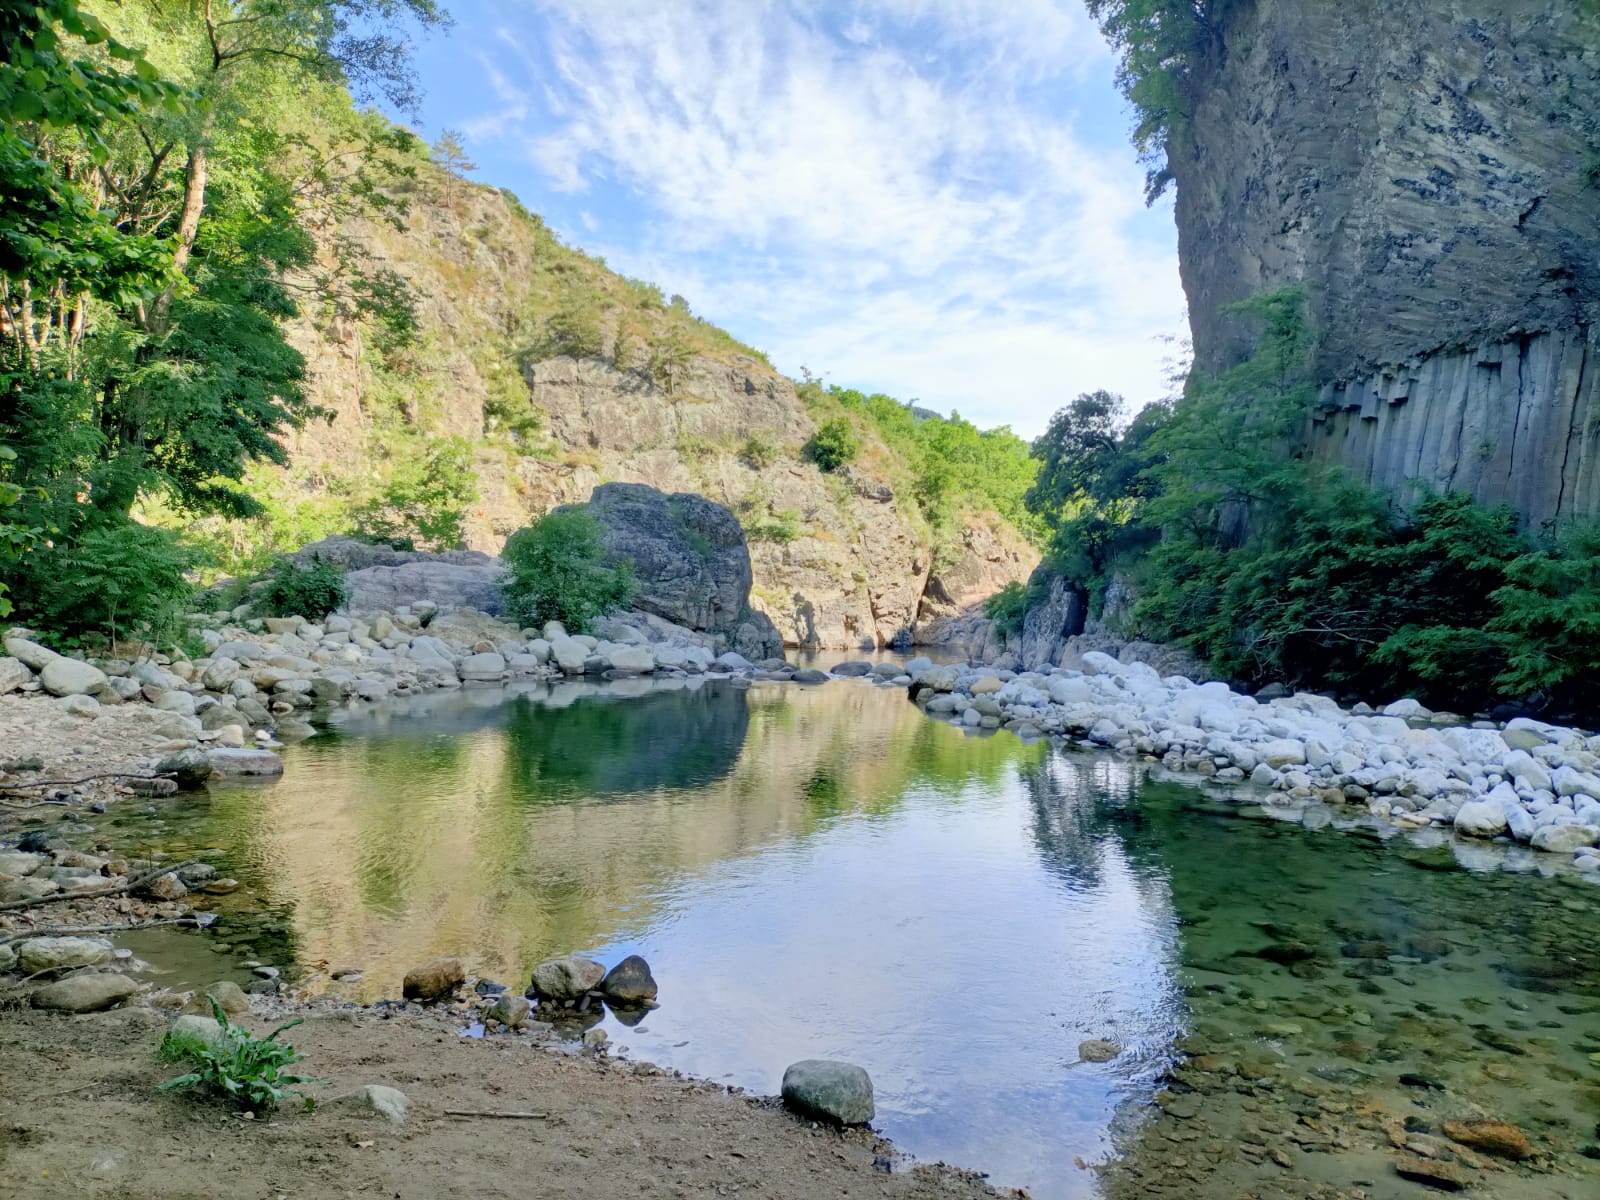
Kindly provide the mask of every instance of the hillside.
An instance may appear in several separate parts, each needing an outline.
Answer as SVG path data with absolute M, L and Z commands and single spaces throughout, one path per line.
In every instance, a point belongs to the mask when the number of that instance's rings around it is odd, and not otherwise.
M 257 468 L 250 485 L 271 509 L 266 523 L 213 525 L 226 560 L 241 565 L 362 522 L 416 538 L 418 513 L 458 505 L 465 545 L 494 553 L 510 533 L 558 503 L 582 501 L 602 482 L 621 481 L 702 493 L 738 512 L 750 539 L 756 579 L 751 602 L 771 617 L 791 644 L 883 645 L 913 629 L 919 640 L 938 640 L 938 622 L 1029 573 L 1039 557 L 1012 524 L 971 495 L 952 494 L 939 512 L 918 489 L 918 467 L 904 443 L 892 445 L 864 410 L 848 416 L 862 444 L 856 460 L 831 474 L 806 459 L 803 449 L 820 424 L 848 407 L 814 383 L 796 387 L 753 350 L 691 314 L 686 303 L 568 247 L 510 194 L 465 182 L 423 161 L 405 183 L 403 228 L 358 218 L 325 229 L 321 239 L 347 238 L 362 248 L 375 278 L 394 271 L 415 295 L 415 336 L 400 346 L 384 328 L 325 312 L 302 315 L 291 337 L 309 361 L 311 397 L 332 415 L 291 435 L 289 468 Z

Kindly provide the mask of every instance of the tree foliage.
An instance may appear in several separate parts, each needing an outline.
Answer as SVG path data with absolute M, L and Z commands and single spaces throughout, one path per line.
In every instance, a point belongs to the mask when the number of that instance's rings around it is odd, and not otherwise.
M 410 313 L 408 290 L 368 268 L 358 247 L 328 232 L 351 213 L 393 218 L 396 201 L 380 184 L 399 166 L 413 138 L 373 115 L 355 112 L 346 89 L 405 105 L 415 99 L 402 17 L 430 27 L 445 20 L 432 0 L 128 0 L 90 17 L 75 1 L 0 2 L 0 166 L 9 187 L 0 215 L 0 441 L 15 453 L 0 464 L 12 525 L 31 531 L 12 573 L 14 600 L 32 621 L 57 611 L 58 583 L 84 563 L 88 547 L 109 556 L 152 556 L 147 582 L 182 579 L 163 569 L 173 550 L 131 519 L 144 502 L 165 506 L 184 517 L 259 514 L 262 503 L 239 484 L 252 462 L 284 462 L 283 435 L 319 413 L 304 392 L 305 361 L 285 338 L 284 324 L 309 304 L 347 315 L 372 313 L 377 324 L 403 338 Z M 77 616 L 62 612 L 74 632 L 124 622 L 129 600 L 111 574 L 75 577 L 88 592 Z M 332 257 L 313 253 L 320 230 Z
M 834 472 L 853 461 L 860 452 L 861 443 L 850 421 L 844 417 L 837 417 L 821 425 L 804 447 L 805 456 L 825 472 Z
M 1285 292 L 1255 299 L 1236 310 L 1260 322 L 1257 352 L 1220 378 L 1192 377 L 1182 400 L 1148 408 L 1122 428 L 1115 396 L 1087 394 L 1059 412 L 1035 447 L 1042 469 L 1028 502 L 1055 529 L 1049 553 L 1057 567 L 1095 592 L 1120 573 L 1137 595 L 1126 633 L 1187 645 L 1225 675 L 1255 682 L 1271 679 L 1379 696 L 1416 692 L 1454 709 L 1504 698 L 1532 699 L 1553 712 L 1600 712 L 1600 596 L 1600 531 L 1576 528 L 1547 543 L 1530 538 L 1510 509 L 1478 506 L 1468 496 L 1418 494 L 1406 508 L 1334 467 L 1320 466 L 1296 455 L 1313 395 L 1306 383 L 1309 338 L 1298 293 Z
M 1170 143 L 1187 121 L 1191 99 L 1191 83 L 1198 56 L 1221 39 L 1215 16 L 1220 0 L 1086 0 L 1086 7 L 1120 57 L 1116 81 L 1137 115 L 1132 139 L 1142 161 L 1148 165 L 1146 199 L 1153 204 L 1172 180 L 1167 160 Z
M 582 631 L 596 618 L 631 602 L 634 591 L 634 576 L 630 566 L 608 564 L 598 522 L 589 513 L 575 509 L 557 509 L 509 537 L 501 555 L 511 574 L 503 589 L 510 609 L 525 625 L 539 626 L 550 620 L 561 621 L 569 631 Z

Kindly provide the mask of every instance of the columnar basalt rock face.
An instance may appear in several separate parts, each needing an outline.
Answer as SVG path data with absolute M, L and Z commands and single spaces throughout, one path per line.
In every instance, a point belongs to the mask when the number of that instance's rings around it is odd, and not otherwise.
M 1230 302 L 1289 286 L 1302 286 L 1318 341 L 1317 374 L 1326 385 L 1312 439 L 1318 453 L 1349 464 L 1377 485 L 1399 488 L 1412 478 L 1515 504 L 1532 520 L 1600 510 L 1593 463 L 1600 451 L 1595 379 L 1600 303 L 1600 6 L 1572 0 L 1469 0 L 1401 6 L 1366 0 L 1337 5 L 1280 0 L 1243 0 L 1221 7 L 1221 46 L 1197 72 L 1193 121 L 1172 149 L 1182 270 L 1200 367 L 1223 369 L 1249 350 L 1250 324 L 1223 311 Z

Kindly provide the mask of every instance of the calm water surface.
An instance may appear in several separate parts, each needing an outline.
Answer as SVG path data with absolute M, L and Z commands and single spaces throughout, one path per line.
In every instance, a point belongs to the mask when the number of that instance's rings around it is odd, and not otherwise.
M 1507 874 L 1503 855 L 1484 851 L 1488 876 L 1453 869 L 1451 850 L 1381 846 L 1377 835 L 1331 829 L 1325 811 L 1292 826 L 1177 784 L 1150 782 L 1132 765 L 929 721 L 896 690 L 843 681 L 817 688 L 704 680 L 674 689 L 644 682 L 456 693 L 347 716 L 336 732 L 292 749 L 280 784 L 217 791 L 189 825 L 138 834 L 226 847 L 262 924 L 249 949 L 276 962 L 292 958 L 305 985 L 362 1000 L 396 996 L 406 968 L 437 954 L 461 954 L 474 972 L 523 987 L 538 960 L 575 951 L 608 962 L 643 953 L 661 985 L 661 1007 L 630 1029 L 605 1016 L 611 1038 L 637 1057 L 770 1094 L 796 1058 L 838 1056 L 864 1065 L 876 1084 L 879 1127 L 912 1155 L 969 1165 L 1046 1198 L 1092 1195 L 1095 1177 L 1073 1162 L 1105 1160 L 1136 1129 L 1183 1037 L 1199 1022 L 1292 1058 L 1335 1063 L 1348 995 L 1369 1006 L 1368 1030 L 1475 996 L 1459 1026 L 1510 1015 L 1503 1037 L 1543 1016 L 1561 1079 L 1542 1095 L 1503 1079 L 1516 1104 L 1581 1113 L 1600 1104 L 1600 1073 L 1584 1056 L 1600 1049 L 1600 965 L 1593 951 L 1597 888 Z M 1439 1060 L 1447 1031 L 1377 1061 L 1385 1072 Z M 1128 1049 L 1109 1064 L 1079 1063 L 1077 1045 L 1106 1037 Z M 1466 1036 L 1463 1072 L 1494 1048 Z M 252 938 L 244 915 L 218 927 L 237 940 Z M 361 968 L 359 983 L 332 983 L 337 968 Z

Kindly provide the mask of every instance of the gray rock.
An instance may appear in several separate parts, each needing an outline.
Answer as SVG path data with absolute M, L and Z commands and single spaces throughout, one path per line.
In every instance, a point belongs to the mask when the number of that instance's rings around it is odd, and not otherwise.
M 564 636 L 554 639 L 551 643 L 551 655 L 556 665 L 566 674 L 582 674 L 589 657 L 589 648 L 581 642 L 571 637 Z
M 221 1046 L 225 1037 L 223 1027 L 212 1017 L 195 1014 L 185 1014 L 178 1017 L 168 1029 L 163 1038 L 163 1049 L 179 1055 L 192 1053 L 204 1049 L 215 1049 Z
M 272 751 L 252 748 L 224 748 L 208 751 L 205 756 L 212 769 L 225 777 L 269 777 L 281 775 L 283 771 L 282 759 Z
M 840 663 L 831 668 L 831 674 L 841 677 L 861 677 L 873 673 L 875 667 L 871 663 L 857 660 Z M 893 663 L 887 665 L 893 668 Z
M 605 974 L 599 988 L 608 999 L 621 1004 L 638 1004 L 654 1000 L 658 993 L 658 987 L 645 958 L 630 954 Z
M 410 1102 L 407 1096 L 396 1088 L 371 1083 L 353 1092 L 324 1101 L 322 1105 L 335 1111 L 363 1117 L 382 1119 L 392 1124 L 403 1124 L 408 1116 Z
M 603 965 L 592 960 L 575 956 L 568 956 L 540 963 L 533 971 L 531 986 L 537 998 L 564 1003 L 574 1002 L 588 992 L 599 988 L 607 973 Z
M 462 659 L 458 667 L 460 678 L 465 681 L 499 681 L 507 671 L 507 661 L 501 654 L 493 652 L 472 654 Z
M 820 684 L 828 682 L 830 678 L 829 673 L 816 669 L 804 668 L 794 672 L 791 678 L 793 682 L 801 684 Z
M 62 705 L 64 711 L 73 716 L 92 720 L 100 714 L 101 707 L 99 702 L 93 696 L 82 694 L 74 694 L 66 697 Z
M 5 695 L 33 681 L 34 672 L 17 657 L 0 657 L 0 695 Z
M 1110 1061 L 1118 1056 L 1122 1051 L 1121 1047 L 1114 1042 L 1103 1039 L 1090 1039 L 1079 1044 L 1078 1051 L 1081 1060 L 1086 1062 L 1101 1063 Z
M 39 681 L 45 690 L 56 696 L 70 696 L 88 694 L 105 687 L 108 682 L 106 675 L 97 668 L 75 659 L 58 656 L 45 665 L 40 672 Z
M 195 749 L 173 752 L 158 760 L 154 769 L 156 774 L 171 775 L 181 788 L 193 789 L 204 785 L 212 773 L 211 763 L 205 752 Z
M 782 1083 L 782 1098 L 787 1107 L 805 1116 L 843 1125 L 858 1125 L 868 1123 L 875 1114 L 872 1084 L 866 1071 L 857 1065 L 840 1061 L 811 1059 L 794 1063 L 785 1070 Z
M 613 649 L 606 655 L 611 669 L 621 672 L 640 673 L 649 673 L 655 671 L 656 659 L 654 649 L 646 644 L 641 646 L 620 646 Z
M 1492 838 L 1506 831 L 1508 824 L 1506 811 L 1500 803 L 1490 800 L 1480 800 L 1464 803 L 1458 811 L 1454 820 L 1455 829 L 1466 836 Z
M 21 877 L 29 875 L 44 865 L 47 860 L 43 855 L 20 851 L 0 850 L 0 875 Z
M 746 671 L 753 669 L 753 662 L 737 652 L 730 651 L 722 654 L 715 658 L 713 665 L 721 670 L 733 672 Z
M 183 1014 L 213 1015 L 212 1000 L 229 1016 L 246 1014 L 250 1011 L 248 999 L 242 988 L 232 981 L 222 980 L 211 984 L 196 992 L 183 1007 Z
M 668 495 L 641 484 L 609 483 L 596 488 L 583 508 L 601 524 L 607 557 L 615 563 L 631 562 L 638 588 L 634 604 L 637 609 L 694 630 L 723 635 L 740 646 L 743 653 L 763 656 L 782 653 L 782 641 L 770 621 L 750 610 L 748 601 L 753 571 L 742 525 L 732 511 L 701 496 L 682 492 Z
M 118 973 L 92 973 L 72 976 L 35 990 L 30 999 L 32 1006 L 43 1010 L 76 1013 L 100 1012 L 115 1006 L 137 993 L 139 985 L 133 980 Z
M 8 972 L 13 968 L 16 962 L 16 953 L 12 945 L 8 943 L 0 943 L 0 972 Z
M 488 1018 L 496 1021 L 507 1028 L 520 1029 L 528 1022 L 531 1011 L 530 1003 L 525 996 L 517 995 L 508 991 L 499 995 L 486 1014 Z
M 1537 829 L 1531 834 L 1530 843 L 1534 849 L 1555 853 L 1571 853 L 1583 847 L 1595 845 L 1600 834 L 1600 830 L 1593 826 L 1576 824 L 1554 824 Z
M 16 636 L 11 636 L 4 639 L 4 644 L 7 655 L 21 661 L 35 671 L 41 671 L 51 662 L 60 656 L 55 652 L 31 640 Z
M 113 953 L 112 942 L 101 938 L 77 937 L 33 937 L 16 945 L 21 969 L 26 973 L 77 968 L 102 964 L 110 960 Z

